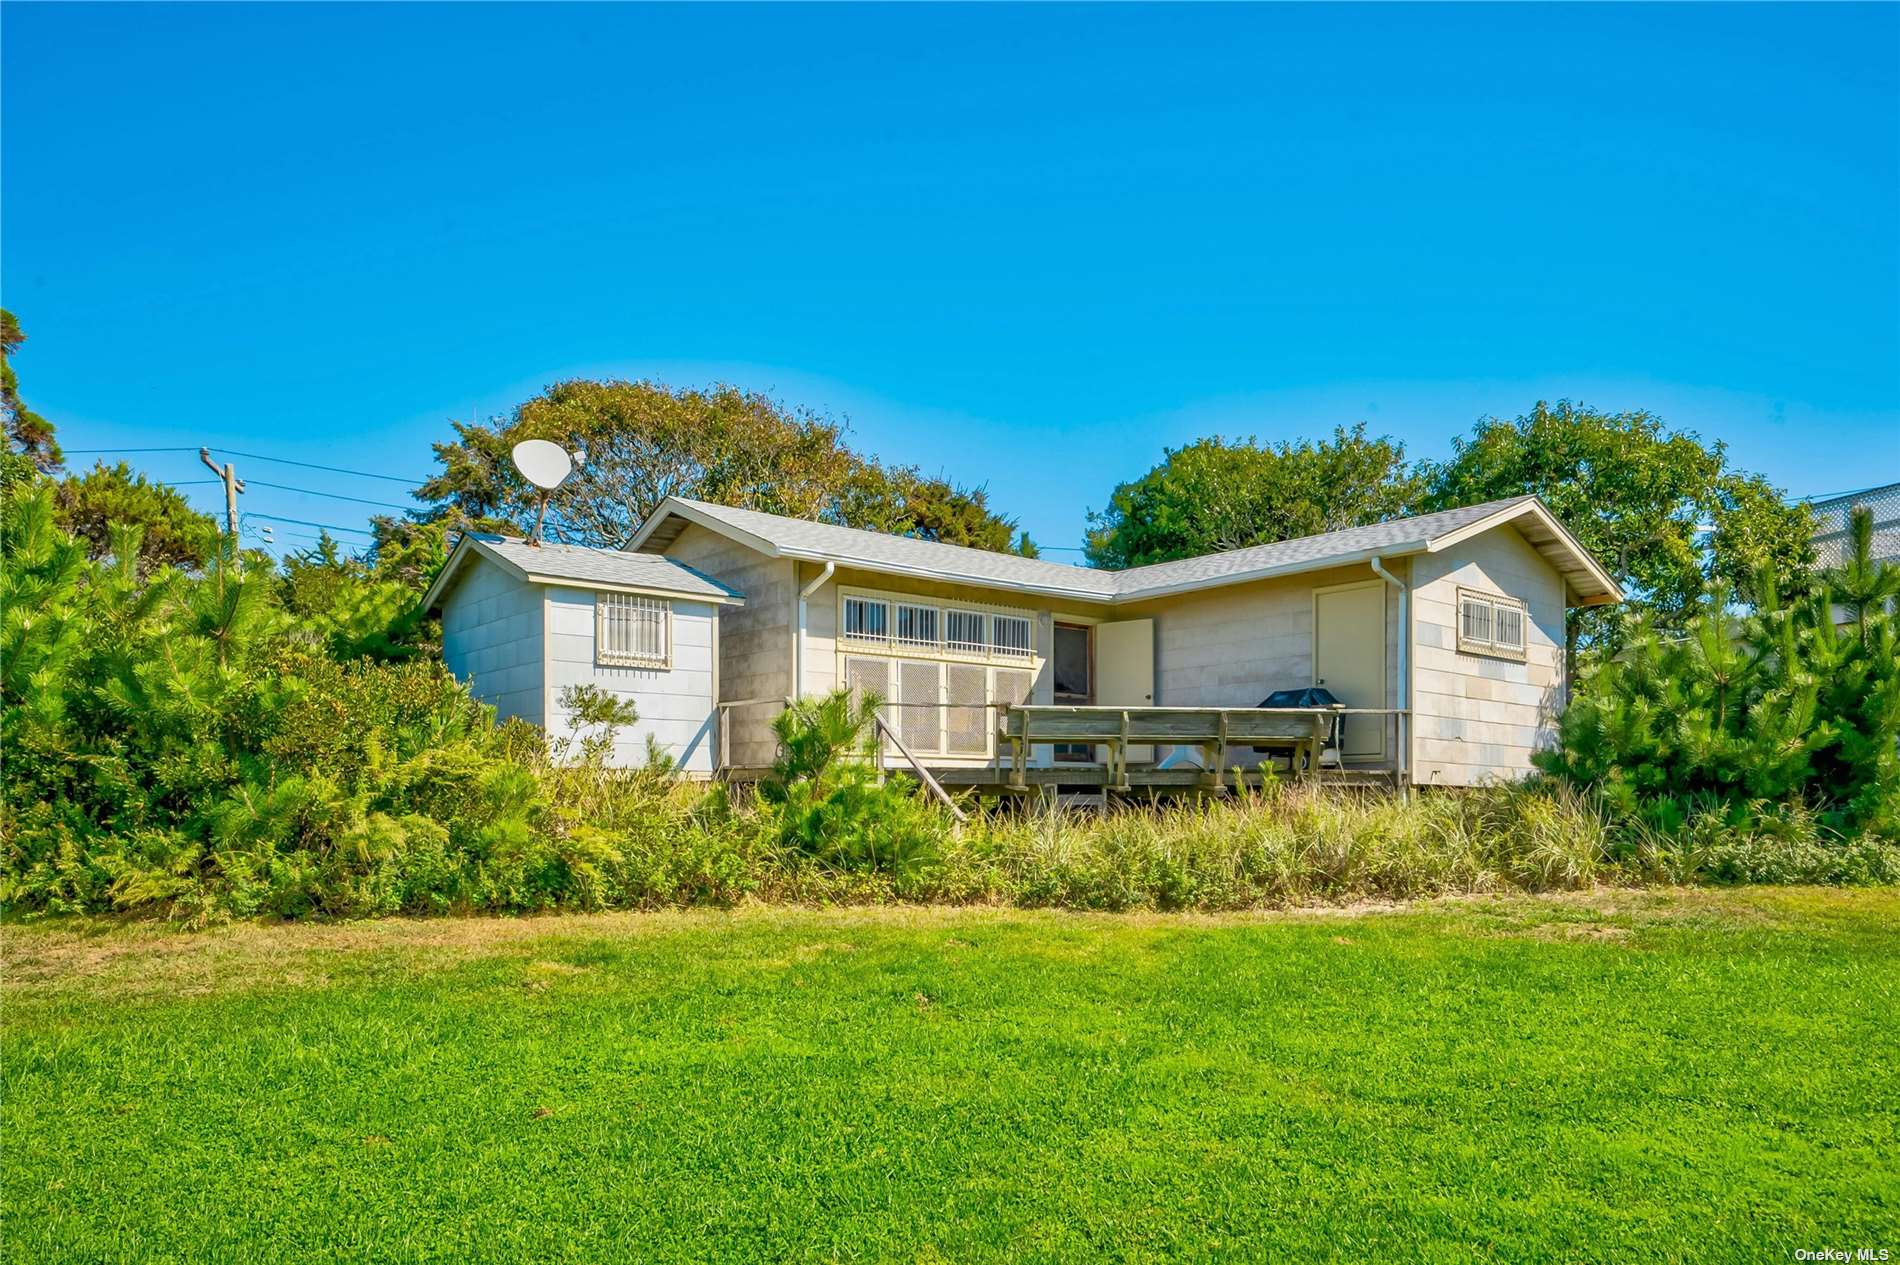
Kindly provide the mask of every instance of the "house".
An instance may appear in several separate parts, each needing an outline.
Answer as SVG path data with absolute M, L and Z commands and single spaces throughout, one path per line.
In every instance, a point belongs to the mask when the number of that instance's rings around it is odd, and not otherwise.
M 576 737 L 562 696 L 568 686 L 593 684 L 635 704 L 639 722 L 617 734 L 611 763 L 624 766 L 644 763 L 650 737 L 689 773 L 708 777 L 715 772 L 721 614 L 744 607 L 743 594 L 679 561 L 657 556 L 470 534 L 461 536 L 424 599 L 425 609 L 441 612 L 444 664 L 477 698 L 494 706 L 500 719 L 517 717 L 543 727 L 554 740 Z
M 787 699 L 849 686 L 877 692 L 903 745 L 948 781 L 982 782 L 997 761 L 997 705 L 1070 704 L 1140 708 L 1252 708 L 1277 689 L 1321 684 L 1351 709 L 1337 746 L 1344 766 L 1418 784 L 1468 785 L 1527 773 L 1532 752 L 1552 741 L 1565 693 L 1565 609 L 1621 601 L 1619 586 L 1536 497 L 1522 497 L 1113 573 L 674 498 L 660 505 L 629 549 L 720 587 L 714 694 L 721 713 L 718 766 L 740 778 L 770 764 L 776 746 L 770 723 Z M 1028 754 L 1047 781 L 1100 764 L 1097 747 L 1042 743 Z M 1127 761 L 1158 770 L 1206 759 L 1192 747 L 1131 748 Z M 1220 751 L 1221 769 L 1260 761 L 1250 746 Z M 576 640 L 567 663 L 584 668 L 585 642 Z

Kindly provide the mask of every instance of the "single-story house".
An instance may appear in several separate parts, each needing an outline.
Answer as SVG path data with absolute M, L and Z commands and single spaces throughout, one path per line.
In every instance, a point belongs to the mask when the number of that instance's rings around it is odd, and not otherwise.
M 776 747 L 770 721 L 787 699 L 849 686 L 872 690 L 892 704 L 887 721 L 926 765 L 969 770 L 997 760 L 996 703 L 1072 704 L 1128 707 L 1251 708 L 1282 688 L 1322 685 L 1346 706 L 1384 714 L 1348 716 L 1337 750 L 1342 763 L 1417 784 L 1465 785 L 1527 773 L 1532 752 L 1552 741 L 1565 694 L 1565 609 L 1621 601 L 1619 585 L 1538 499 L 1528 496 L 1116 572 L 898 537 L 674 497 L 661 504 L 629 549 L 708 587 L 696 591 L 717 626 L 713 696 L 721 707 L 718 765 L 737 777 L 770 764 Z M 1042 769 L 1096 761 L 1096 748 L 1037 745 L 1028 757 Z M 1131 749 L 1128 761 L 1160 767 L 1203 758 L 1187 747 Z M 538 580 L 567 601 L 585 603 L 587 576 Z M 583 675 L 589 659 L 583 618 L 564 664 Z M 1221 752 L 1222 769 L 1259 760 L 1249 747 Z M 530 546 L 513 546 L 520 574 L 536 573 Z M 628 555 L 603 551 L 609 568 Z
M 682 562 L 648 553 L 628 553 L 465 533 L 423 599 L 426 609 L 441 612 L 444 664 L 502 719 L 519 718 L 543 727 L 553 741 L 577 736 L 562 701 L 567 686 L 592 684 L 635 704 L 639 722 L 618 732 L 610 763 L 624 767 L 643 763 L 651 737 L 690 774 L 710 777 L 716 770 L 717 701 L 720 695 L 720 622 L 722 612 L 743 608 L 744 595 Z

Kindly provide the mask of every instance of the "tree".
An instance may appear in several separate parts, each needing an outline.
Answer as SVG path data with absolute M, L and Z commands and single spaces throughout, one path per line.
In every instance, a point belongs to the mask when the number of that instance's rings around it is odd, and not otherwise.
M 1652 616 L 1643 617 L 1622 652 L 1598 665 L 1561 718 L 1557 748 L 1534 756 L 1540 768 L 1601 792 L 1621 813 L 1673 830 L 1694 815 L 1714 809 L 1743 826 L 1767 807 L 1813 809 L 1833 831 L 1900 837 L 1900 675 L 1892 603 L 1900 588 L 1900 569 L 1871 557 L 1871 514 L 1856 509 L 1851 553 L 1844 565 L 1821 575 L 1814 589 L 1792 603 L 1784 600 L 1769 572 L 1757 578 L 1748 613 L 1738 615 L 1723 583 L 1709 584 L 1678 635 L 1659 636 Z M 1847 625 L 1836 624 L 1836 610 L 1846 611 Z
M 430 517 L 456 527 L 524 532 L 534 521 L 535 492 L 515 472 L 509 455 L 514 443 L 531 438 L 549 439 L 586 455 L 572 476 L 549 500 L 548 535 L 562 542 L 625 548 L 664 498 L 675 495 L 803 518 L 885 530 L 993 549 L 1009 549 L 1016 525 L 988 510 L 984 493 L 923 476 L 913 468 L 884 467 L 850 450 L 840 425 L 810 412 L 787 409 L 762 395 L 723 385 L 704 390 L 672 389 L 650 381 L 574 381 L 556 383 L 503 419 L 455 424 L 456 441 L 435 446 L 442 472 L 418 489 L 417 496 L 437 505 Z
M 391 516 L 373 516 L 370 521 L 373 538 L 369 553 L 372 572 L 378 579 L 403 585 L 420 594 L 427 587 L 446 560 L 448 526 L 444 521 L 422 522 Z
M 1764 478 L 1729 468 L 1722 443 L 1707 444 L 1693 432 L 1668 430 L 1651 412 L 1604 413 L 1566 401 L 1541 403 L 1516 420 L 1482 419 L 1468 436 L 1455 440 L 1451 459 L 1424 465 L 1423 509 L 1440 509 L 1535 493 L 1623 585 L 1630 599 L 1626 611 L 1581 608 L 1570 613 L 1570 649 L 1606 652 L 1621 644 L 1625 615 L 1648 615 L 1665 636 L 1684 632 L 1709 581 L 1746 586 L 1764 565 L 1777 571 L 1784 595 L 1804 590 L 1812 557 L 1812 522 L 1805 506 L 1790 506 Z
M 1403 446 L 1388 437 L 1368 437 L 1363 422 L 1349 430 L 1337 427 L 1331 439 L 1261 445 L 1255 440 L 1229 441 L 1217 435 L 1166 453 L 1164 461 L 1139 479 L 1116 487 L 1104 512 L 1092 513 L 1085 551 L 1092 565 L 1119 569 L 1295 538 L 1375 522 L 1405 512 L 1419 488 L 1406 463 Z
M 63 457 L 55 439 L 53 424 L 23 404 L 19 396 L 13 358 L 26 337 L 13 313 L 0 308 L 0 414 L 4 414 L 4 420 L 9 452 L 28 458 L 41 473 L 50 473 L 62 465 Z
M 942 478 L 924 475 L 915 467 L 889 467 L 867 462 L 860 464 L 847 479 L 839 497 L 837 517 L 851 526 L 999 552 L 1014 552 L 1031 558 L 1038 555 L 1026 532 L 1018 532 L 1012 522 L 990 511 L 985 489 L 963 489 Z
M 202 568 L 217 549 L 218 529 L 214 519 L 193 509 L 182 495 L 165 484 L 150 482 L 123 462 L 109 467 L 101 462 L 88 472 L 68 476 L 52 486 L 57 527 L 84 540 L 89 557 L 96 560 L 113 554 L 115 525 L 140 528 L 137 565 L 143 574 L 169 565 L 188 570 Z

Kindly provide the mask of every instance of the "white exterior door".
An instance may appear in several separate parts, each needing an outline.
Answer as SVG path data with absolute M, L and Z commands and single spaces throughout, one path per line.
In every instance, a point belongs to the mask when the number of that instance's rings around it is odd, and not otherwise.
M 1139 619 L 1095 624 L 1096 702 L 1100 706 L 1145 707 L 1154 706 L 1154 640 L 1153 619 Z M 1150 762 L 1155 757 L 1152 745 L 1131 745 L 1126 757 L 1130 763 Z
M 1314 590 L 1314 684 L 1328 689 L 1343 705 L 1353 708 L 1382 708 L 1386 706 L 1386 584 L 1378 579 L 1369 583 Z M 1340 752 L 1342 758 L 1381 758 L 1385 753 L 1385 725 L 1379 716 L 1346 717 Z

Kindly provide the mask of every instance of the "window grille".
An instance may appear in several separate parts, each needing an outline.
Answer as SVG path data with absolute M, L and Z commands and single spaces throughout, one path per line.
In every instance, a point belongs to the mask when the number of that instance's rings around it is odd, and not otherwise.
M 1032 652 L 1031 625 L 1029 619 L 1018 616 L 994 615 L 992 619 L 993 634 L 992 645 L 996 654 L 1014 657 L 1028 658 Z
M 887 643 L 890 639 L 890 612 L 888 603 L 870 598 L 846 597 L 844 604 L 844 638 L 850 641 Z
M 602 592 L 596 594 L 596 658 L 603 664 L 649 666 L 666 666 L 670 655 L 670 603 L 663 599 L 627 594 Z
M 905 604 L 899 604 L 896 609 L 896 640 L 899 645 L 919 648 L 936 649 L 939 645 L 939 610 L 934 607 Z
M 985 617 L 981 612 L 951 609 L 946 611 L 946 632 L 945 643 L 948 648 L 956 652 L 982 654 L 986 648 Z
M 1458 597 L 1459 620 L 1458 637 L 1459 649 L 1466 652 L 1519 658 L 1525 655 L 1527 616 L 1523 604 L 1518 600 L 1501 596 L 1460 590 Z

